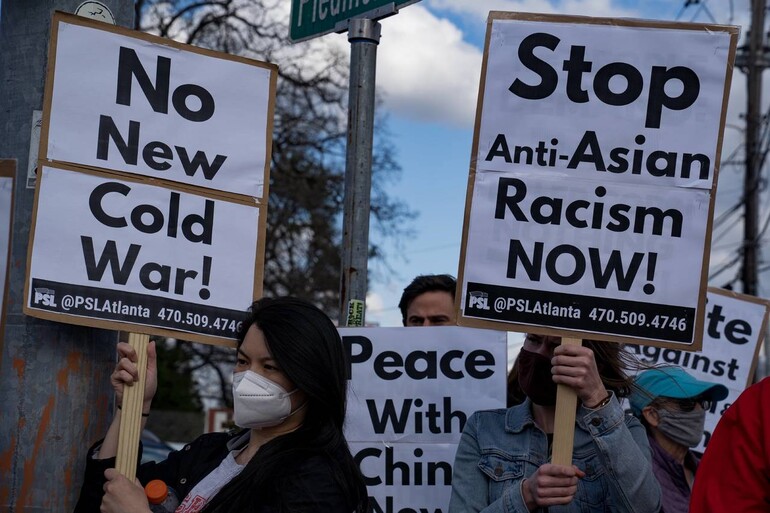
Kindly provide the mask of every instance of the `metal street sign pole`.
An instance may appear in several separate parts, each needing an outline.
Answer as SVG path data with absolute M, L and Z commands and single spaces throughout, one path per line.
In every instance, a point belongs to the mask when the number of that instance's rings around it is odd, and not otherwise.
M 351 45 L 347 146 L 344 200 L 342 263 L 340 294 L 340 326 L 363 326 L 365 318 L 364 308 L 367 288 L 367 275 L 372 158 L 375 93 L 376 57 L 381 27 L 377 20 L 358 18 L 349 20 L 348 39 Z
M 333 32 L 348 32 L 348 39 L 351 44 L 347 148 L 344 199 L 342 263 L 340 291 L 340 326 L 363 326 L 365 322 L 365 303 L 367 283 L 368 246 L 375 92 L 376 50 L 379 43 L 381 27 L 377 20 L 396 14 L 399 8 L 415 3 L 420 0 L 366 0 L 362 2 L 329 2 L 325 0 L 292 0 L 289 37 L 295 43 Z

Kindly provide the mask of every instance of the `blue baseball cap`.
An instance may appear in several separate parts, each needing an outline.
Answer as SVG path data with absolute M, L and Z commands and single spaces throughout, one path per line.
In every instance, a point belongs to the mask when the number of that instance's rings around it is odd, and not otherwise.
M 672 366 L 649 369 L 639 373 L 635 379 L 635 386 L 629 399 L 632 412 L 637 416 L 641 415 L 641 411 L 655 399 L 659 397 L 682 399 L 701 397 L 711 401 L 717 401 L 725 399 L 729 393 L 728 389 L 722 384 L 712 383 L 698 380 L 679 367 Z

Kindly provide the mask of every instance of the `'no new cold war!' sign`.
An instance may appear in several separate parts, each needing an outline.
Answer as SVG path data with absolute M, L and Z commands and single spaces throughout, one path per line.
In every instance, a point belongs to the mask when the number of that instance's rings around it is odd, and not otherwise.
M 58 12 L 53 19 L 33 225 L 28 255 L 24 313 L 62 322 L 175 337 L 215 344 L 231 344 L 247 307 L 261 294 L 268 178 L 276 72 L 275 65 L 222 54 Z

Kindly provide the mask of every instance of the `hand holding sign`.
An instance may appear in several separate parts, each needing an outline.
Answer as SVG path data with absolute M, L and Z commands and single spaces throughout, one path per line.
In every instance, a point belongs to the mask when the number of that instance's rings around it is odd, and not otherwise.
M 120 412 L 114 417 L 98 453 L 98 458 L 103 459 L 116 456 L 116 469 L 126 477 L 133 478 L 136 472 L 136 456 L 141 430 L 149 411 L 151 402 L 157 389 L 157 373 L 155 343 L 148 343 L 149 336 L 131 333 L 129 337 L 129 343 L 120 342 L 117 347 L 119 359 L 109 379 L 116 393 L 116 402 Z
M 120 342 L 117 347 L 119 360 L 114 371 L 111 375 L 110 381 L 115 391 L 117 405 L 122 404 L 124 390 L 126 386 L 130 387 L 139 382 L 139 375 L 140 371 L 137 366 L 138 359 L 137 350 L 126 342 Z M 147 413 L 157 389 L 157 371 L 155 342 L 150 342 L 147 347 L 147 367 L 140 372 L 146 372 L 144 391 L 142 395 L 143 412 Z
M 105 477 L 107 481 L 104 486 L 105 492 L 100 510 L 103 513 L 116 513 L 120 512 L 131 511 L 139 505 L 143 505 L 147 508 L 147 498 L 144 490 L 140 485 L 136 484 L 115 469 L 107 469 L 105 472 Z
M 561 465 L 545 464 L 540 466 L 533 476 L 525 480 L 522 489 L 526 505 L 531 512 L 539 508 L 560 505 L 569 504 L 577 491 L 577 484 L 579 479 L 584 477 L 585 473 L 573 465 L 571 467 Z
M 607 391 L 599 374 L 593 351 L 589 348 L 581 345 L 563 344 L 554 349 L 554 356 L 552 360 L 552 367 L 553 381 L 559 384 L 567 385 L 572 388 L 582 403 L 588 407 L 598 405 L 607 395 Z

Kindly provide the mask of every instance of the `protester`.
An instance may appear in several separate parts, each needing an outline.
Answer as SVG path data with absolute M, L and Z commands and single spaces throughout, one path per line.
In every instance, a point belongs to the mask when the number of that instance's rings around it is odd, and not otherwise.
M 137 476 L 142 485 L 153 479 L 161 479 L 177 492 L 182 503 L 179 512 L 287 512 L 367 512 L 368 498 L 363 479 L 343 436 L 347 389 L 345 356 L 338 332 L 328 317 L 311 304 L 293 298 L 261 299 L 254 303 L 240 333 L 233 383 L 234 417 L 236 424 L 245 429 L 233 435 L 214 433 L 204 435 L 160 463 L 151 462 L 138 467 Z M 144 489 L 118 474 L 114 467 L 121 413 L 119 409 L 105 438 L 89 450 L 85 479 L 75 513 L 97 513 L 114 513 L 126 511 L 149 511 Z M 111 379 L 120 406 L 125 385 L 137 381 L 136 354 L 131 346 L 122 342 L 118 347 L 120 358 Z M 154 344 L 150 344 L 142 412 L 148 414 L 157 385 Z
M 662 513 L 688 513 L 692 485 L 700 458 L 690 449 L 699 444 L 703 436 L 706 412 L 714 402 L 725 399 L 729 392 L 725 386 L 698 380 L 679 367 L 660 367 L 641 372 L 635 379 L 635 387 L 629 400 L 632 411 L 645 427 L 652 452 L 653 471 L 661 487 L 662 495 Z
M 723 414 L 708 443 L 699 467 L 692 493 L 690 509 L 693 513 L 770 513 L 770 377 L 765 379 L 747 388 Z
M 452 276 L 445 274 L 439 275 L 421 275 L 416 277 L 404 290 L 398 305 L 402 314 L 402 321 L 404 326 L 437 326 L 454 325 L 456 321 L 454 305 L 456 281 Z
M 650 449 L 644 429 L 636 418 L 624 413 L 617 399 L 628 394 L 633 383 L 625 373 L 632 355 L 624 354 L 618 344 L 584 341 L 583 346 L 561 345 L 558 337 L 528 334 L 516 363 L 519 384 L 526 397 L 522 403 L 509 408 L 476 412 L 467 421 L 456 453 L 449 513 L 546 511 L 557 512 L 629 512 L 650 513 L 658 511 L 660 504 L 660 489 L 652 472 Z M 573 466 L 549 464 L 552 446 L 557 383 L 573 388 L 578 399 L 574 437 Z

